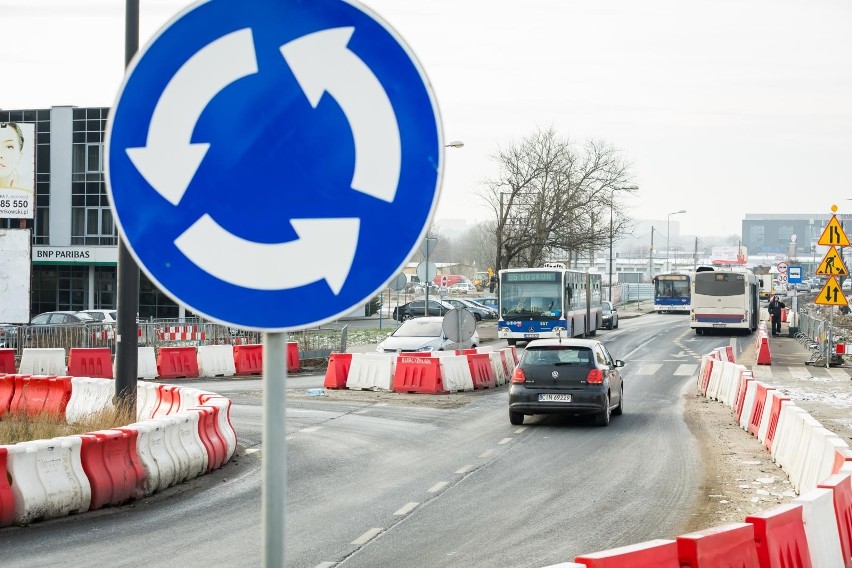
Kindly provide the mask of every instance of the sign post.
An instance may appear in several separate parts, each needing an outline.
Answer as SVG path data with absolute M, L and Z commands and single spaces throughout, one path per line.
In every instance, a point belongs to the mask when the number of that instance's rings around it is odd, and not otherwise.
M 436 98 L 422 67 L 398 33 L 369 8 L 344 0 L 252 0 L 222 0 L 195 3 L 168 22 L 132 63 L 109 116 L 106 143 L 106 178 L 108 195 L 122 242 L 151 281 L 179 304 L 218 323 L 264 332 L 264 379 L 262 512 L 264 565 L 285 566 L 286 430 L 286 333 L 336 320 L 377 295 L 403 268 L 425 237 L 438 201 L 442 177 L 444 144 Z
M 815 304 L 830 306 L 848 306 L 848 301 L 843 292 L 841 285 L 835 277 L 840 276 L 848 276 L 848 272 L 841 257 L 834 247 L 850 246 L 850 242 L 842 226 L 837 219 L 836 214 L 838 208 L 833 204 L 831 208 L 833 214 L 831 219 L 823 231 L 818 241 L 819 245 L 830 247 L 817 269 L 816 274 L 829 276 L 829 279 L 815 299 Z M 828 369 L 832 355 L 832 333 L 834 308 L 829 310 L 829 324 L 826 343 L 826 367 Z

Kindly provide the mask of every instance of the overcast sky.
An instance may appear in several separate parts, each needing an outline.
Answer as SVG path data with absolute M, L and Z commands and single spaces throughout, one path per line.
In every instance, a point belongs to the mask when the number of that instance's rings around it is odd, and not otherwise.
M 835 202 L 843 213 L 852 212 L 852 175 L 848 170 L 852 146 L 852 4 L 847 0 L 416 0 L 370 0 L 364 2 L 397 29 L 421 61 L 433 85 L 441 111 L 446 141 L 463 140 L 465 148 L 447 151 L 444 186 L 436 218 L 485 219 L 488 213 L 477 193 L 483 179 L 495 174 L 493 156 L 497 149 L 547 126 L 571 140 L 604 139 L 620 150 L 632 164 L 639 193 L 626 199 L 634 219 L 665 219 L 668 212 L 686 209 L 679 217 L 681 233 L 703 235 L 739 234 L 745 213 L 828 213 Z M 4 26 L 0 109 L 45 108 L 56 105 L 111 106 L 124 73 L 124 3 L 119 0 L 0 0 Z M 141 0 L 141 44 L 190 2 L 183 0 Z

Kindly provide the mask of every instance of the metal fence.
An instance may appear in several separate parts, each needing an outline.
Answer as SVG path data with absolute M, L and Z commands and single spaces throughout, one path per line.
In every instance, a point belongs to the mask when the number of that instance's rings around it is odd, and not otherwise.
M 811 356 L 807 363 L 818 366 L 829 365 L 842 365 L 845 357 L 836 353 L 836 346 L 841 343 L 846 343 L 852 340 L 852 332 L 849 328 L 831 324 L 830 320 L 824 319 L 821 315 L 806 308 L 800 307 L 798 311 L 793 313 L 793 321 L 789 322 L 791 329 L 791 334 L 804 346 L 810 350 Z
M 163 347 L 190 346 L 257 344 L 262 343 L 264 333 L 231 327 L 197 318 L 163 319 L 138 322 L 138 346 Z M 43 325 L 0 325 L 0 348 L 13 348 L 19 358 L 24 348 L 85 348 L 107 347 L 115 354 L 116 334 L 115 323 L 96 322 L 98 323 Z M 326 358 L 333 352 L 346 352 L 347 325 L 315 328 L 288 333 L 288 340 L 299 344 L 300 359 Z

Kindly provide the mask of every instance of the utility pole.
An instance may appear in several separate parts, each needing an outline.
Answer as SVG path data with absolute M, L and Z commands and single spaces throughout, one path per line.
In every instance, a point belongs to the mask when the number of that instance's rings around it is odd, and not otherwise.
M 697 268 L 697 264 L 698 244 L 698 237 L 696 237 L 695 240 L 694 251 L 694 255 L 693 270 L 694 272 Z
M 651 238 L 649 252 L 649 281 L 653 281 L 654 273 L 653 254 L 654 246 L 653 242 L 654 240 L 654 228 L 652 225 L 651 230 Z

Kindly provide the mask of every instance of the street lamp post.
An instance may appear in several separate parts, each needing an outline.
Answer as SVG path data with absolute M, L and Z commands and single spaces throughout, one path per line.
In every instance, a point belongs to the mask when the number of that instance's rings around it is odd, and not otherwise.
M 609 266 L 608 264 L 609 281 L 608 300 L 612 302 L 613 270 L 613 225 L 614 193 L 617 191 L 630 191 L 639 190 L 638 186 L 628 186 L 626 187 L 619 187 L 611 190 L 610 201 L 610 214 L 609 237 Z
M 667 214 L 667 232 L 666 255 L 666 272 L 670 271 L 669 270 L 670 242 L 670 216 L 678 214 L 686 213 L 686 210 L 680 210 L 678 211 Z

